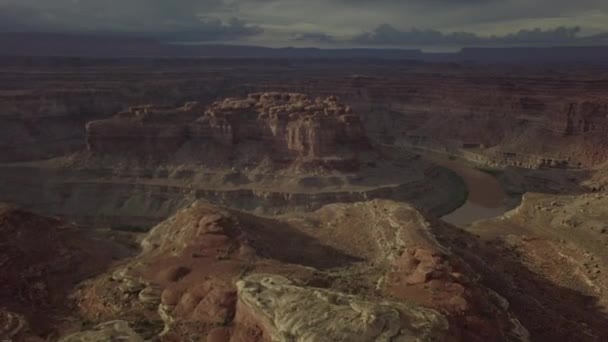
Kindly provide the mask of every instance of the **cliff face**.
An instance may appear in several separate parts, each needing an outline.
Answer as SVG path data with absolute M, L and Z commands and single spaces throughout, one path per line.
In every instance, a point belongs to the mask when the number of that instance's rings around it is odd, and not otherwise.
M 138 103 L 150 103 L 158 106 L 175 105 L 189 101 L 197 101 L 208 104 L 223 94 L 238 92 L 231 82 L 225 82 L 225 77 L 216 73 L 211 69 L 193 70 L 186 66 L 178 68 L 149 61 L 126 65 L 120 60 L 47 59 L 40 58 L 37 62 L 33 61 L 22 66 L 6 65 L 6 61 L 0 61 L 0 69 L 4 71 L 0 77 L 0 162 L 43 159 L 62 155 L 83 149 L 85 136 L 84 125 L 89 121 L 103 118 Z
M 276 91 L 288 93 L 298 92 L 323 97 L 337 95 L 357 112 L 369 138 L 385 143 L 403 142 L 428 147 L 479 149 L 489 163 L 530 167 L 586 167 L 606 162 L 606 91 L 608 87 L 604 71 L 567 69 L 557 71 L 538 68 L 449 65 L 381 65 L 363 62 L 328 68 L 329 64 L 292 65 L 288 63 L 268 65 L 234 61 L 199 64 L 193 61 L 144 61 L 128 64 L 124 61 L 71 63 L 51 60 L 46 64 L 25 67 L 1 66 L 7 72 L 0 76 L 5 89 L 0 88 L 0 160 L 8 161 L 37 159 L 61 155 L 83 148 L 84 123 L 100 119 L 136 103 L 149 103 L 155 106 L 173 106 L 190 101 L 199 101 L 204 107 L 227 96 L 245 96 L 249 93 Z M 296 140 L 289 151 L 316 155 L 319 141 L 330 138 L 322 133 L 333 124 L 316 120 L 287 125 L 280 119 L 273 119 L 268 109 L 269 118 L 238 124 L 224 116 L 232 110 L 216 103 L 214 110 L 219 117 L 200 122 L 185 133 L 182 126 L 160 133 L 148 123 L 146 127 L 152 135 L 176 136 L 173 140 L 167 139 L 169 151 L 181 143 L 184 135 L 205 136 L 213 133 L 217 141 L 246 138 L 251 127 L 253 136 L 273 138 L 277 134 Z M 150 149 L 163 149 L 148 140 Z M 237 111 L 248 112 L 247 107 Z
M 279 152 L 285 152 L 311 158 L 320 158 L 333 155 L 338 152 L 339 145 L 358 145 L 365 146 L 367 142 L 362 125 L 358 117 L 351 108 L 339 102 L 335 96 L 331 96 L 325 99 L 319 98 L 313 100 L 303 94 L 293 93 L 257 93 L 249 95 L 246 99 L 230 99 L 214 103 L 196 123 L 211 133 L 210 136 L 217 137 L 232 144 L 247 141 L 262 141 L 268 143 Z
M 361 117 L 369 137 L 384 143 L 400 142 L 430 148 L 447 150 L 462 149 L 479 151 L 494 164 L 534 167 L 586 167 L 602 163 L 608 159 L 606 153 L 608 142 L 604 137 L 608 127 L 606 90 L 608 85 L 602 76 L 573 71 L 559 74 L 532 68 L 525 70 L 503 68 L 451 67 L 438 65 L 421 67 L 413 71 L 397 70 L 392 73 L 379 69 L 375 75 L 311 75 L 300 79 L 282 80 L 270 78 L 252 85 L 252 89 L 296 90 L 321 95 L 331 92 L 348 101 Z
M 109 119 L 87 122 L 86 127 L 86 138 L 88 150 L 99 154 L 118 154 L 130 152 L 164 155 L 175 151 L 189 138 L 189 123 L 201 115 L 202 107 L 197 103 L 187 103 L 183 107 L 173 108 L 148 105 L 144 106 L 130 107 L 128 111 L 122 112 Z
M 90 122 L 86 126 L 88 150 L 98 154 L 122 154 L 130 152 L 145 153 L 150 155 L 165 156 L 187 146 L 195 151 L 199 145 L 212 144 L 230 147 L 231 151 L 249 149 L 256 146 L 259 151 L 264 151 L 263 155 L 256 156 L 260 161 L 266 157 L 277 160 L 305 159 L 310 160 L 334 157 L 348 159 L 358 150 L 369 147 L 361 122 L 351 108 L 340 103 L 336 97 L 310 99 L 306 95 L 294 93 L 254 93 L 243 99 L 230 98 L 214 103 L 203 112 L 202 106 L 197 103 L 190 103 L 178 108 L 163 108 L 151 106 L 134 107 L 109 119 Z

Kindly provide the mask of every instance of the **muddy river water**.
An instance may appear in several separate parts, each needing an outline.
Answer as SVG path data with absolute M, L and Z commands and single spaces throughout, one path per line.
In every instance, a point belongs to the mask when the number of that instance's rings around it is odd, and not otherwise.
M 464 181 L 468 189 L 468 198 L 465 204 L 458 209 L 442 218 L 446 222 L 459 226 L 467 225 L 479 220 L 487 219 L 502 215 L 510 209 L 505 204 L 507 196 L 499 181 L 492 175 L 460 162 L 446 160 L 434 161 L 444 167 L 448 168 L 460 176 Z

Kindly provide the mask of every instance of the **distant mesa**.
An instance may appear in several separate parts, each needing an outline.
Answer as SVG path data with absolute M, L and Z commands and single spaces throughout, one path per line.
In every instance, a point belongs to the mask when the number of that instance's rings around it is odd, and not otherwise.
M 370 146 L 360 119 L 348 105 L 342 104 L 336 96 L 312 99 L 303 93 L 253 93 L 244 98 L 229 98 L 214 103 L 206 110 L 198 103 L 189 103 L 177 108 L 150 106 L 131 107 L 129 111 L 120 113 L 109 119 L 89 122 L 86 126 L 88 150 L 96 154 L 126 154 L 162 158 L 173 157 L 180 151 L 196 156 L 209 146 L 216 147 L 204 155 L 208 158 L 215 154 L 222 160 L 222 150 L 238 159 L 259 157 L 259 161 L 266 157 L 276 161 L 287 162 L 295 160 L 351 159 L 359 152 L 369 150 Z

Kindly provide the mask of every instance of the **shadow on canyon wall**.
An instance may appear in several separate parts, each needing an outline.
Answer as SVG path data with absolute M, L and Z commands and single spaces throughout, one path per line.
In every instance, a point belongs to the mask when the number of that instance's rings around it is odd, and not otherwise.
M 454 247 L 453 250 L 477 271 L 481 274 L 480 282 L 485 286 L 495 291 L 508 301 L 510 309 L 530 333 L 532 341 L 608 341 L 608 316 L 598 302 L 598 298 L 585 294 L 573 289 L 561 286 L 532 270 L 522 262 L 521 255 L 500 238 L 493 239 L 489 241 L 481 241 L 474 235 L 433 219 L 437 237 Z M 572 271 L 559 264 L 560 269 L 548 270 L 547 272 L 567 273 Z M 450 235 L 454 237 L 449 242 L 445 239 Z M 442 230 L 451 234 L 440 234 Z

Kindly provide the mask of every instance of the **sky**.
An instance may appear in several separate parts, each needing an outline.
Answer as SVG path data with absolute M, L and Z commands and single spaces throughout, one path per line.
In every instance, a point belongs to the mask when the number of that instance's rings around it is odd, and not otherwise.
M 373 47 L 421 48 L 426 50 L 459 48 L 469 46 L 547 46 L 570 45 L 608 45 L 608 0 L 318 0 L 0 0 L 0 32 L 56 32 L 109 34 L 151 37 L 173 42 L 231 43 L 272 46 Z

